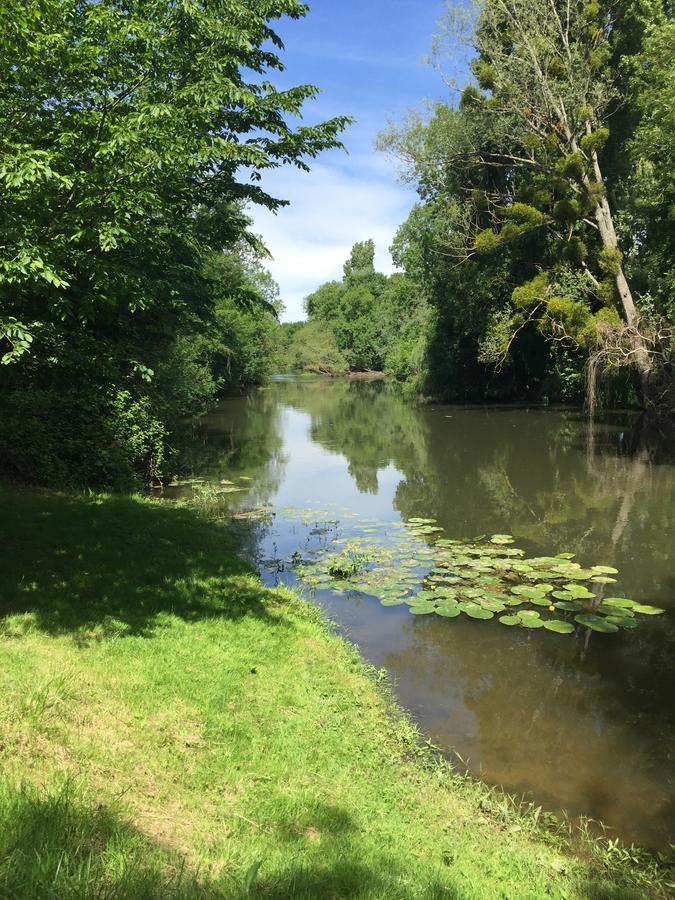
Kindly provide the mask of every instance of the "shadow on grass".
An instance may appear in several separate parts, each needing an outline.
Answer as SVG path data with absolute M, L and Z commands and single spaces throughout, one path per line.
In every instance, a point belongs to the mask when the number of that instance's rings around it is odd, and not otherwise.
M 449 871 L 442 874 L 430 864 L 416 863 L 413 857 L 396 857 L 391 851 L 383 834 L 381 848 L 363 839 L 364 833 L 349 813 L 337 806 L 318 802 L 311 802 L 287 821 L 277 820 L 274 830 L 284 845 L 284 863 L 275 871 L 270 871 L 263 860 L 257 878 L 247 893 L 245 889 L 234 896 L 242 899 L 248 897 L 264 900 L 318 900 L 347 900 L 386 900 L 459 900 L 468 895 L 453 886 Z
M 67 784 L 58 794 L 40 797 L 35 791 L 0 788 L 0 899 L 35 900 L 39 898 L 118 898 L 126 900 L 155 900 L 204 896 L 192 875 L 187 872 L 179 857 L 154 845 L 106 806 L 82 802 Z
M 237 556 L 252 537 L 243 531 L 211 524 L 190 509 L 123 496 L 90 498 L 2 490 L 0 494 L 0 542 L 3 572 L 0 577 L 0 617 L 29 612 L 33 626 L 52 634 L 98 629 L 103 634 L 151 634 L 163 612 L 191 621 L 206 617 L 238 618 L 247 615 L 268 617 L 278 625 L 285 621 L 267 610 L 270 593 L 249 578 L 252 569 Z
M 115 810 L 80 797 L 72 785 L 66 784 L 58 794 L 40 797 L 34 790 L 10 790 L 0 786 L 0 899 L 31 900 L 38 898 L 85 898 L 131 900 L 205 900 L 257 898 L 272 900 L 335 900 L 339 898 L 403 900 L 459 899 L 464 895 L 438 879 L 430 868 L 427 880 L 421 880 L 419 869 L 411 879 L 404 860 L 396 860 L 386 850 L 369 860 L 359 858 L 358 835 L 348 815 L 337 808 L 313 809 L 311 819 L 321 825 L 311 852 L 299 853 L 292 841 L 307 842 L 308 836 L 302 830 L 294 832 L 289 824 L 280 840 L 289 841 L 286 865 L 266 876 L 264 859 L 250 878 L 243 867 L 237 871 L 227 868 L 214 879 L 206 873 L 197 873 L 173 849 L 160 846 L 123 819 Z

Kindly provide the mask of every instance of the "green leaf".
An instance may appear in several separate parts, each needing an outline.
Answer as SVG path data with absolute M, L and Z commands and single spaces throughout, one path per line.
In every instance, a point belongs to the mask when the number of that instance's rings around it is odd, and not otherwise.
M 493 534 L 490 539 L 490 542 L 497 545 L 505 545 L 514 543 L 514 539 L 511 535 L 505 534 Z
M 571 623 L 560 620 L 545 620 L 543 623 L 543 627 L 552 632 L 563 634 L 568 634 L 574 632 L 574 627 Z
M 536 629 L 543 627 L 544 623 L 541 619 L 531 617 L 527 616 L 523 617 L 522 614 L 520 620 L 523 626 L 527 628 Z
M 643 614 L 652 615 L 656 615 L 663 614 L 666 610 L 651 605 L 645 604 L 636 604 L 633 608 L 634 612 Z
M 521 624 L 520 616 L 514 615 L 508 615 L 499 617 L 498 621 L 503 624 L 509 626 L 513 626 Z
M 435 607 L 436 614 L 445 617 L 453 618 L 459 616 L 461 611 L 458 604 L 440 604 Z
M 501 612 L 505 609 L 505 604 L 496 599 L 489 597 L 484 597 L 479 600 L 480 605 L 484 608 L 496 613 Z
M 434 613 L 437 609 L 431 604 L 425 604 L 423 605 L 414 605 L 409 607 L 409 612 L 415 615 L 424 615 Z
M 606 617 L 606 621 L 621 628 L 631 629 L 639 626 L 635 619 L 627 616 L 612 615 Z
M 471 618 L 484 620 L 491 619 L 495 616 L 493 612 L 474 603 L 464 603 L 462 606 L 462 611 Z
M 609 633 L 614 633 L 618 631 L 618 627 L 610 622 L 604 617 L 586 613 L 575 616 L 575 621 L 583 625 L 596 632 Z
M 529 598 L 529 599 L 542 598 L 548 591 L 553 589 L 553 585 L 540 585 L 534 586 L 520 585 L 511 588 L 511 592 L 519 596 L 523 596 Z
M 578 603 L 572 601 L 566 600 L 558 600 L 553 604 L 556 608 L 565 610 L 567 611 L 580 612 L 582 608 Z M 560 592 L 554 592 L 555 597 Z

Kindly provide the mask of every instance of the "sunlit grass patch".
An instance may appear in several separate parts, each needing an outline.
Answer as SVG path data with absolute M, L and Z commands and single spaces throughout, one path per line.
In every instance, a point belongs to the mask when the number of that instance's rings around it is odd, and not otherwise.
M 0 898 L 107 897 L 426 898 L 657 896 L 662 877 L 642 855 L 637 863 L 596 853 L 588 842 L 585 858 L 573 855 L 559 827 L 543 827 L 540 815 L 456 772 L 423 743 L 415 725 L 396 710 L 382 687 L 383 675 L 367 668 L 355 650 L 328 628 L 317 610 L 289 592 L 266 590 L 237 556 L 246 535 L 210 523 L 188 509 L 139 499 L 116 497 L 90 499 L 5 492 L 1 496 L 0 527 L 10 549 L 3 562 L 0 643 Z

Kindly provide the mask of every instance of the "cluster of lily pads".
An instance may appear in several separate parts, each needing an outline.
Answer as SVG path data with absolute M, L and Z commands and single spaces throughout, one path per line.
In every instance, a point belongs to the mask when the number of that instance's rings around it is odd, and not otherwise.
M 513 536 L 505 534 L 482 535 L 468 540 L 451 539 L 441 536 L 442 530 L 433 518 L 411 518 L 406 523 L 368 524 L 352 530 L 360 533 L 347 539 L 334 538 L 329 549 L 296 558 L 296 573 L 314 589 L 358 592 L 378 598 L 383 606 L 407 606 L 411 614 L 455 618 L 463 614 L 472 619 L 490 620 L 496 617 L 502 625 L 531 629 L 541 628 L 560 634 L 573 633 L 577 624 L 596 632 L 611 633 L 636 627 L 638 614 L 653 615 L 663 613 L 662 609 L 622 597 L 604 597 L 616 580 L 617 569 L 607 565 L 581 566 L 571 553 L 526 558 L 524 551 L 514 546 Z

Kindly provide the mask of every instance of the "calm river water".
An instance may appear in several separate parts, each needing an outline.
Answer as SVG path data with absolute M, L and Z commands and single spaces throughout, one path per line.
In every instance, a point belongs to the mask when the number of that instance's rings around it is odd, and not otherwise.
M 371 663 L 390 671 L 398 698 L 436 745 L 459 754 L 467 767 L 487 781 L 521 793 L 548 809 L 599 818 L 625 839 L 663 848 L 672 839 L 675 814 L 673 766 L 675 727 L 673 650 L 675 643 L 675 464 L 660 440 L 635 432 L 635 417 L 614 413 L 591 430 L 581 412 L 548 408 L 478 408 L 410 405 L 385 383 L 284 378 L 243 398 L 228 399 L 200 423 L 203 456 L 199 473 L 215 481 L 230 480 L 247 489 L 227 496 L 235 510 L 269 504 L 303 510 L 304 524 L 282 514 L 254 526 L 256 556 L 266 582 L 298 583 L 289 559 L 295 551 L 310 552 L 365 521 L 371 533 L 413 516 L 436 518 L 450 539 L 496 532 L 509 532 L 530 556 L 574 552 L 582 564 L 614 565 L 621 571 L 611 593 L 666 608 L 666 615 L 642 617 L 638 629 L 611 634 L 562 635 L 500 626 L 498 622 L 410 615 L 406 607 L 384 607 L 372 596 L 318 591 L 314 596 Z M 332 527 L 310 526 L 315 510 L 317 524 L 329 517 Z

